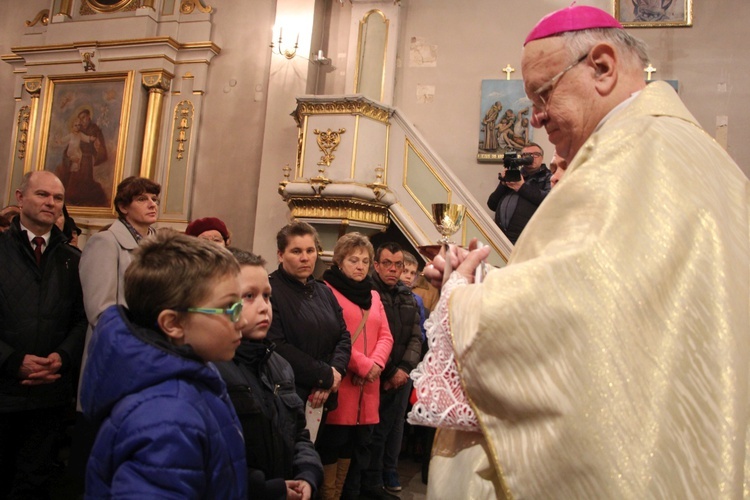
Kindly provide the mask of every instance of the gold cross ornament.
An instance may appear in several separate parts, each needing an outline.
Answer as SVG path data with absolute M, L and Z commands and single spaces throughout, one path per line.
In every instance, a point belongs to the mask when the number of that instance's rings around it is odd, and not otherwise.
M 515 69 L 510 66 L 512 65 L 508 64 L 506 66 L 502 71 L 506 73 L 506 80 L 510 80 L 510 76 L 512 72 L 515 72 Z

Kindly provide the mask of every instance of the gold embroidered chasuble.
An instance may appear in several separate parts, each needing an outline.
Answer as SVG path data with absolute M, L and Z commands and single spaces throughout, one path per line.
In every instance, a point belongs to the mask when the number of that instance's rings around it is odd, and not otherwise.
M 750 363 L 750 231 L 748 214 L 750 183 L 726 152 L 705 133 L 666 83 L 654 82 L 592 134 L 522 233 L 507 267 L 490 272 L 483 284 L 458 287 L 450 297 L 450 324 L 461 381 L 482 426 L 482 434 L 440 430 L 433 449 L 428 498 L 742 498 L 748 494 L 748 386 Z

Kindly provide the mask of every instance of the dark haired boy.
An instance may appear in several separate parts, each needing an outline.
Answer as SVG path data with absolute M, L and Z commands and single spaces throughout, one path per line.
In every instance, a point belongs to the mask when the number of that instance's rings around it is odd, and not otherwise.
M 88 464 L 86 479 L 86 497 L 193 498 L 246 498 L 247 479 L 243 440 L 240 425 L 223 383 L 212 361 L 231 360 L 240 341 L 243 326 L 238 264 L 227 249 L 168 229 L 143 240 L 124 276 L 127 307 L 113 305 L 103 313 L 96 325 L 89 349 L 89 359 L 83 376 L 81 396 L 84 415 L 100 427 Z
M 240 264 L 240 281 L 245 325 L 242 330 L 242 341 L 232 361 L 217 364 L 244 430 L 249 483 L 249 489 L 257 500 L 311 499 L 315 494 L 323 478 L 323 467 L 305 426 L 306 422 L 303 402 L 296 392 L 294 373 L 291 364 L 275 351 L 275 345 L 266 338 L 272 320 L 271 287 L 263 258 L 239 249 L 229 248 Z

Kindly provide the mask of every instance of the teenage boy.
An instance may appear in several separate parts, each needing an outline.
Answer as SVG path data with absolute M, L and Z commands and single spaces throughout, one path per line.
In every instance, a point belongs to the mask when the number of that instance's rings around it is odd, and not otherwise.
M 272 320 L 271 287 L 263 258 L 239 249 L 229 248 L 240 265 L 240 282 L 243 305 L 242 315 L 245 325 L 242 329 L 242 340 L 232 361 L 219 363 L 217 367 L 227 385 L 229 395 L 238 414 L 244 433 L 250 492 L 259 500 L 310 499 L 316 492 L 323 478 L 323 467 L 305 426 L 306 422 L 303 402 L 296 392 L 293 368 L 285 359 L 275 352 L 275 344 L 265 339 Z
M 429 315 L 429 311 L 425 308 L 422 296 L 414 292 L 414 289 L 418 279 L 418 262 L 415 256 L 409 252 L 404 251 L 404 267 L 400 279 L 408 288 L 412 290 L 412 294 L 417 303 L 420 316 L 420 327 L 422 334 L 422 345 L 421 358 L 424 358 L 428 350 L 428 344 L 426 339 L 425 320 Z M 435 429 L 430 427 L 416 426 L 409 427 L 410 433 L 408 443 L 411 447 L 413 451 L 415 460 L 421 460 L 421 478 L 423 483 L 427 484 L 430 455 L 435 433 Z M 413 388 L 410 398 L 410 404 L 416 403 L 416 394 Z
M 426 311 L 422 297 L 414 292 L 413 289 L 417 280 L 418 270 L 418 262 L 415 256 L 409 252 L 404 251 L 404 267 L 400 279 L 412 292 L 412 294 L 417 303 L 420 316 L 420 328 L 422 333 L 423 349 L 423 354 L 426 349 L 426 333 L 424 325 L 426 317 Z
M 230 361 L 240 343 L 242 329 L 246 323 L 242 315 L 238 263 L 227 250 L 212 243 L 165 229 L 143 241 L 124 275 L 124 293 L 128 307 L 110 306 L 101 316 L 93 332 L 81 393 L 84 415 L 100 427 L 88 464 L 86 480 L 86 497 L 195 498 L 245 498 L 247 494 L 247 477 L 241 428 L 220 376 L 211 361 Z

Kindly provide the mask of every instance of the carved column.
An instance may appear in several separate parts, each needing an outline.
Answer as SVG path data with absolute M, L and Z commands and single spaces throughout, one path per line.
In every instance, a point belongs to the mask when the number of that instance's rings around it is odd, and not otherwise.
M 24 88 L 29 94 L 31 98 L 31 102 L 27 132 L 27 144 L 34 144 L 34 140 L 36 129 L 36 125 L 43 78 L 42 76 L 24 77 Z M 32 170 L 32 155 L 27 150 L 24 159 L 24 173 Z M 19 143 L 22 138 L 19 134 Z M 22 123 L 20 128 L 23 128 Z
M 67 18 L 71 18 L 72 6 L 72 0 L 61 0 L 57 6 L 57 10 L 52 13 L 52 16 L 61 15 Z
M 11 146 L 13 153 L 11 159 L 8 189 L 8 203 L 12 203 L 14 190 L 18 187 L 24 174 L 32 170 L 34 135 L 35 133 L 43 76 L 25 76 L 23 80 L 23 89 L 32 97 L 29 105 L 20 105 L 16 110 L 17 114 L 14 135 L 14 140 Z
M 142 72 L 142 85 L 149 90 L 146 120 L 145 124 L 142 155 L 140 171 L 140 176 L 154 180 L 155 176 L 158 146 L 160 141 L 160 133 L 163 114 L 163 105 L 164 95 L 170 88 L 173 75 L 164 70 Z

